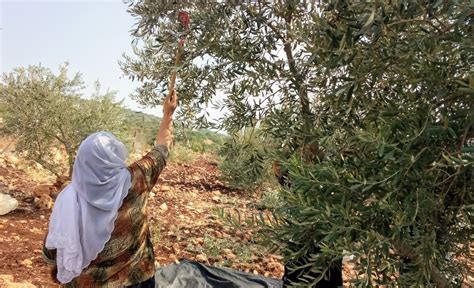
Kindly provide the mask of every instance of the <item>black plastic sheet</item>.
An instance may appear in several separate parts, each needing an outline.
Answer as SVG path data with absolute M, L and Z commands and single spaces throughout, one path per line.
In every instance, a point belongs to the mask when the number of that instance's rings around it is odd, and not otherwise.
M 249 288 L 279 288 L 283 287 L 283 282 L 279 279 L 270 278 L 225 268 L 221 268 L 204 265 L 200 263 L 188 260 L 183 260 L 178 264 L 174 264 L 163 267 L 157 270 L 155 274 L 156 288 L 209 288 L 213 287 L 232 288 L 242 287 Z

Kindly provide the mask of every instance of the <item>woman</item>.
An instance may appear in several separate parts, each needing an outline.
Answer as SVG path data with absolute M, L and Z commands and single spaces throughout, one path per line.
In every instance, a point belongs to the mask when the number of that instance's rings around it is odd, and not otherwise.
M 68 287 L 154 287 L 154 257 L 150 234 L 146 218 L 146 206 L 148 193 L 156 183 L 159 175 L 166 164 L 169 149 L 172 139 L 172 116 L 176 107 L 176 94 L 173 90 L 164 102 L 163 109 L 164 114 L 156 140 L 156 146 L 141 159 L 127 167 L 125 163 L 127 152 L 123 144 L 111 134 L 106 132 L 95 133 L 86 138 L 80 145 L 74 165 L 72 181 L 58 196 L 51 217 L 43 251 L 43 258 L 49 263 L 54 265 L 53 278 Z

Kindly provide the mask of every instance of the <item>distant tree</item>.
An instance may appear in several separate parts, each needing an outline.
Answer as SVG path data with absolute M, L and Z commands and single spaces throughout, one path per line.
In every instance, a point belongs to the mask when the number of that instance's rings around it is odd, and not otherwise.
M 68 77 L 67 63 L 59 68 L 59 74 L 54 74 L 50 69 L 40 66 L 30 66 L 26 68 L 16 68 L 10 73 L 4 73 L 1 78 L 0 95 L 0 105 L 4 110 L 4 121 L 2 131 L 14 135 L 17 141 L 17 150 L 24 153 L 26 157 L 34 161 L 57 176 L 62 175 L 65 171 L 70 177 L 77 149 L 83 139 L 91 133 L 102 130 L 106 130 L 120 134 L 123 129 L 122 109 L 119 103 L 114 102 L 114 92 L 101 93 L 99 82 L 95 83 L 95 92 L 90 99 L 81 98 L 84 84 L 78 72 L 72 78 Z M 67 166 L 66 170 L 54 161 L 57 151 L 64 151 L 67 155 Z
M 283 221 L 273 238 L 283 243 L 293 240 L 297 247 L 284 250 L 287 260 L 299 258 L 314 272 L 323 271 L 333 262 L 339 261 L 344 250 L 353 252 L 360 260 L 359 286 L 398 284 L 402 286 L 448 286 L 468 272 L 457 256 L 468 257 L 473 233 L 473 108 L 474 80 L 473 69 L 473 6 L 467 1 L 234 1 L 208 2 L 141 0 L 130 3 L 129 12 L 137 18 L 135 56 L 126 56 L 121 66 L 129 77 L 144 82 L 135 96 L 142 104 L 153 105 L 159 103 L 172 69 L 179 68 L 178 87 L 183 115 L 195 117 L 205 123 L 201 108 L 210 103 L 225 109 L 219 126 L 232 133 L 248 126 L 258 126 L 285 148 L 280 151 L 292 186 L 284 191 L 285 206 L 279 215 Z M 187 35 L 183 62 L 178 68 L 173 64 L 177 41 Z M 186 10 L 191 18 L 191 27 L 183 32 L 176 18 L 179 10 Z M 320 280 L 303 271 L 298 284 L 309 286 Z M 316 244 L 322 253 L 310 253 Z M 298 262 L 289 267 L 298 270 Z

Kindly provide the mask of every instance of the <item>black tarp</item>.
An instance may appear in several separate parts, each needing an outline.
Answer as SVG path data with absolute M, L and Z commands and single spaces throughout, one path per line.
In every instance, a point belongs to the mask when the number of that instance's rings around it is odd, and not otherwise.
M 213 287 L 232 288 L 242 287 L 249 288 L 259 288 L 263 287 L 274 288 L 279 288 L 283 287 L 283 282 L 279 279 L 269 278 L 249 273 L 246 273 L 231 269 L 214 267 L 205 265 L 189 260 L 183 260 L 178 264 L 174 264 L 163 267 L 157 270 L 155 274 L 156 288 L 209 288 Z

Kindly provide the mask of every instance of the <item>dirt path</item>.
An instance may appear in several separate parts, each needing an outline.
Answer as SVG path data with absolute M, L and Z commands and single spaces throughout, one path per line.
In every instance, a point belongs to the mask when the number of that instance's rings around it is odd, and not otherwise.
M 0 170 L 0 193 L 5 193 L 11 195 L 19 201 L 19 208 L 8 214 L 0 217 L 0 231 L 2 231 L 0 238 L 0 287 L 11 287 L 14 285 L 9 281 L 20 282 L 24 282 L 19 287 L 29 287 L 27 283 L 31 283 L 37 286 L 51 287 L 48 275 L 49 270 L 41 257 L 41 252 L 42 244 L 47 228 L 50 211 L 43 209 L 39 209 L 33 204 L 32 187 L 36 186 L 36 183 L 28 180 L 28 175 L 22 171 L 17 169 L 14 165 L 2 163 Z

